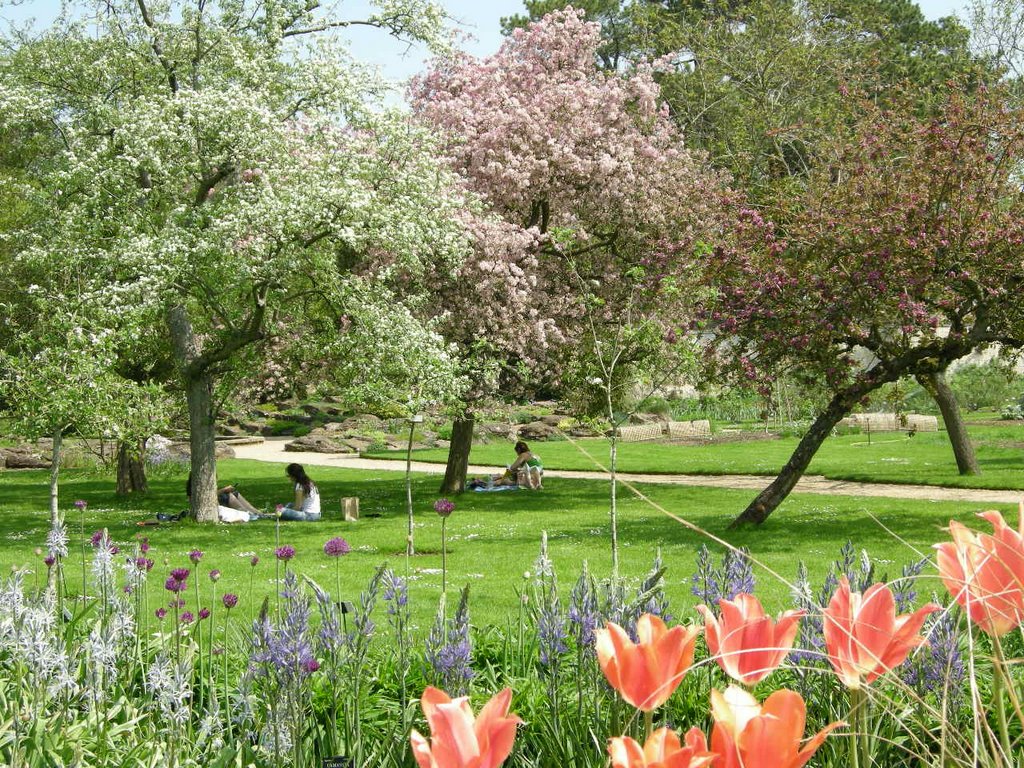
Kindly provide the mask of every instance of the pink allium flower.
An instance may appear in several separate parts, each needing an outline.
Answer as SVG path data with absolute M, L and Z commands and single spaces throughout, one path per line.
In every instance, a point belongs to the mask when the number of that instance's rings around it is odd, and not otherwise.
M 172 576 L 165 581 L 165 589 L 173 593 L 179 593 L 183 591 L 187 588 L 187 584 L 185 581 L 176 579 Z
M 284 561 L 286 562 L 292 559 L 295 555 L 295 549 L 290 545 L 284 545 L 275 549 L 275 554 L 278 560 Z
M 227 593 L 223 595 L 222 600 L 224 607 L 229 610 L 233 608 L 237 605 L 238 601 L 238 595 L 231 593 Z
M 200 620 L 204 620 L 210 616 L 210 610 L 205 607 L 200 610 L 198 615 Z
M 161 607 L 161 608 L 156 609 L 155 614 L 157 618 L 161 620 L 165 618 L 167 612 L 165 608 Z
M 190 574 L 190 570 L 188 569 L 179 568 L 171 570 L 171 577 L 179 581 L 183 581 L 187 579 Z
M 433 507 L 437 514 L 443 517 L 447 517 L 454 511 L 455 507 L 453 502 L 446 498 L 436 500 Z
M 180 615 L 180 619 L 181 623 L 186 624 L 191 623 L 194 619 L 193 613 L 186 611 Z
M 259 557 L 255 555 L 253 555 L 250 560 L 250 564 L 253 568 L 254 567 L 259 563 Z
M 204 553 L 201 550 L 195 549 L 188 553 L 189 558 L 193 564 L 198 564 L 202 558 Z
M 47 555 L 43 560 L 44 564 L 49 568 L 53 566 L 56 562 L 56 558 L 52 555 Z
M 315 672 L 320 668 L 320 664 L 316 659 L 310 658 L 303 662 L 303 667 L 307 673 L 311 673 Z
M 220 579 L 221 573 L 218 569 L 214 569 L 209 572 L 209 577 L 212 582 L 216 583 Z
M 328 540 L 323 546 L 323 550 L 325 554 L 331 557 L 339 557 L 351 552 L 351 547 L 343 537 L 335 537 Z
M 87 501 L 79 499 L 74 502 L 74 506 L 78 509 L 84 511 L 87 507 Z

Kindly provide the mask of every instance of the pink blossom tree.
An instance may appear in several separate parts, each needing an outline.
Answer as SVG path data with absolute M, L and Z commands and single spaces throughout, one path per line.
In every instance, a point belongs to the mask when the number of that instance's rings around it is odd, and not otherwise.
M 708 260 L 705 281 L 716 297 L 703 308 L 703 330 L 714 337 L 713 350 L 737 380 L 764 387 L 780 370 L 826 384 L 832 396 L 775 480 L 753 500 L 735 522 L 762 523 L 788 495 L 833 427 L 866 397 L 882 385 L 910 375 L 928 381 L 956 359 L 994 342 L 1014 350 L 1024 346 L 1024 312 L 1016 298 L 1024 279 L 1019 249 L 1024 241 L 1024 204 L 1018 174 L 1024 154 L 1024 127 L 1019 110 L 1008 108 L 1004 92 L 979 88 L 974 94 L 951 87 L 946 102 L 932 117 L 911 106 L 884 109 L 865 101 L 863 117 L 852 131 L 837 139 L 833 159 L 813 172 L 805 189 L 781 206 L 773 222 L 754 209 L 738 207 L 734 244 L 716 249 Z
M 723 189 L 721 178 L 709 169 L 703 156 L 687 151 L 661 100 L 650 66 L 641 65 L 625 73 L 603 71 L 597 64 L 601 41 L 599 25 L 584 21 L 582 12 L 567 7 L 512 33 L 497 54 L 481 60 L 463 54 L 441 60 L 412 86 L 412 105 L 418 118 L 448 137 L 448 160 L 483 204 L 472 230 L 477 256 L 466 262 L 443 302 L 451 335 L 466 342 L 484 338 L 489 358 L 521 364 L 534 375 L 560 384 L 568 373 L 599 384 L 605 395 L 601 410 L 611 421 L 627 374 L 651 379 L 667 359 L 675 367 L 684 356 L 678 330 L 688 322 L 691 294 L 687 291 L 696 249 L 714 227 Z M 669 237 L 682 246 L 671 253 L 656 246 Z

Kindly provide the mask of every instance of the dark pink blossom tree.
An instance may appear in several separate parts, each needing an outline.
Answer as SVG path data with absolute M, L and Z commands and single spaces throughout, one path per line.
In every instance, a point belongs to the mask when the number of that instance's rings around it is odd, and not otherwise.
M 995 343 L 1016 349 L 1024 345 L 1024 309 L 1017 297 L 1024 281 L 1021 247 L 1024 242 L 1024 204 L 1018 175 L 1024 155 L 1024 125 L 1019 111 L 1008 108 L 1004 93 L 981 88 L 972 94 L 951 86 L 947 101 L 932 117 L 911 107 L 884 110 L 865 102 L 863 117 L 855 129 L 837 140 L 834 158 L 813 173 L 805 190 L 782 206 L 772 222 L 753 209 L 738 209 L 735 243 L 712 252 L 704 279 L 717 297 L 703 307 L 704 330 L 713 335 L 720 362 L 738 379 L 763 387 L 782 370 L 826 384 L 832 396 L 776 479 L 752 501 L 736 522 L 762 523 L 788 495 L 833 427 L 873 390 L 907 375 L 927 380 L 970 351 Z

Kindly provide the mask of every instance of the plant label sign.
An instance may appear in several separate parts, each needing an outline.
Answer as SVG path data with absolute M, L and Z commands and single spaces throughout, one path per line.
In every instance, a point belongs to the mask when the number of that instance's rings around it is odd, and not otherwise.
M 352 757 L 342 756 L 332 757 L 322 759 L 322 768 L 354 768 L 354 761 Z

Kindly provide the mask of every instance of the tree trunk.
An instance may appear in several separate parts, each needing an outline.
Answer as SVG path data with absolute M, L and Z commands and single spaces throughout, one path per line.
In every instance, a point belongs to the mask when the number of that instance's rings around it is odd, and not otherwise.
M 199 342 L 194 333 L 186 308 L 180 304 L 168 310 L 166 320 L 175 354 L 176 363 L 183 380 L 189 414 L 190 436 L 191 491 L 190 506 L 192 515 L 197 522 L 218 522 L 218 515 L 213 402 L 213 376 L 207 363 L 202 360 Z
M 864 385 L 851 388 L 834 396 L 826 408 L 812 424 L 775 480 L 759 494 L 728 527 L 735 528 L 746 523 L 761 524 L 784 501 L 806 470 L 817 451 L 833 429 L 863 396 L 877 387 Z
M 406 553 L 407 557 L 415 555 L 414 544 L 414 519 L 412 499 L 411 474 L 411 453 L 413 444 L 416 421 L 410 418 L 410 428 L 407 449 L 407 459 L 405 477 L 405 482 L 408 530 L 407 531 L 407 546 Z
M 119 442 L 118 446 L 117 469 L 116 494 L 120 496 L 148 492 L 148 482 L 146 477 L 144 460 L 145 440 L 140 440 L 134 445 L 125 441 Z
M 58 484 L 60 461 L 62 449 L 62 429 L 58 428 L 53 432 L 49 488 L 50 514 L 50 525 L 51 529 L 57 528 L 61 522 L 59 510 L 59 488 Z M 56 587 L 57 568 L 48 568 L 47 586 L 51 589 Z
M 207 373 L 186 380 L 186 394 L 189 414 L 190 434 L 190 446 L 191 488 L 190 506 L 192 515 L 197 522 L 217 522 L 219 518 L 217 495 L 214 422 L 212 388 L 212 378 Z
M 473 413 L 468 413 L 463 416 L 459 417 L 454 420 L 445 475 L 439 491 L 442 494 L 460 494 L 465 492 L 469 461 L 474 431 L 475 419 Z
M 612 585 L 618 585 L 619 567 L 617 525 L 617 438 L 616 431 L 617 427 L 614 426 L 610 440 L 609 456 L 610 462 L 610 527 L 612 574 Z
M 935 401 L 939 407 L 954 454 L 959 473 L 963 475 L 976 475 L 981 473 L 971 440 L 953 392 L 943 371 L 936 373 L 916 375 L 916 379 Z

